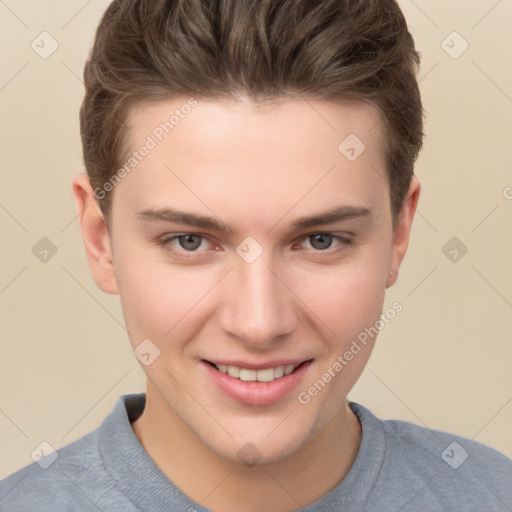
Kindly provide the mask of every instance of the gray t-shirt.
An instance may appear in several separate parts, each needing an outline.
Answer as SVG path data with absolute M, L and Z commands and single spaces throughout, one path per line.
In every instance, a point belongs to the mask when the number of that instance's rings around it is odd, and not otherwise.
M 358 454 L 348 474 L 334 489 L 312 504 L 299 510 L 306 512 L 413 512 L 446 511 L 467 512 L 512 512 L 512 460 L 491 448 L 471 440 L 440 431 L 435 431 L 407 422 L 395 420 L 381 420 L 360 404 L 350 401 L 350 406 L 362 425 L 362 436 Z M 143 411 L 145 404 L 145 393 L 122 395 L 111 412 L 98 428 L 79 439 L 0 480 L 0 512 L 108 511 L 125 512 L 146 511 L 204 512 L 208 510 L 187 497 L 162 473 L 139 442 L 130 425 Z

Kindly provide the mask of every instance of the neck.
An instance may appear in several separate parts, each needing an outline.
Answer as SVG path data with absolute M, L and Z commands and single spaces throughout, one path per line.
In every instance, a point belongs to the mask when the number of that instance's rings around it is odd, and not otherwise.
M 275 512 L 285 512 L 310 505 L 333 489 L 346 476 L 357 454 L 361 438 L 360 423 L 346 403 L 325 428 L 292 455 L 275 463 L 247 466 L 221 456 L 204 444 L 174 413 L 148 381 L 144 413 L 131 425 L 134 433 L 157 466 L 170 481 L 193 501 L 213 511 L 224 511 L 253 512 L 264 510 Z

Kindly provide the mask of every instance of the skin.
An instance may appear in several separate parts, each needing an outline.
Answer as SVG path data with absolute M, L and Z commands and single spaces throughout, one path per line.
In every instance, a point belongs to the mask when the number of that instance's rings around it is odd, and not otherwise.
M 115 187 L 108 229 L 86 175 L 78 175 L 72 183 L 85 246 L 96 285 L 106 293 L 119 294 L 133 349 L 148 338 L 160 349 L 160 355 L 150 366 L 140 365 L 147 375 L 146 406 L 142 416 L 132 424 L 133 431 L 161 471 L 193 500 L 215 511 L 288 511 L 311 504 L 336 486 L 348 472 L 356 456 L 361 438 L 360 424 L 346 403 L 346 397 L 365 367 L 376 339 L 372 340 L 305 406 L 296 397 L 318 380 L 364 329 L 375 324 L 383 310 L 385 290 L 395 282 L 407 245 L 421 186 L 414 176 L 393 231 L 380 113 L 367 103 L 288 98 L 259 105 L 245 98 L 239 101 L 203 99 L 143 161 Z M 264 362 L 281 358 L 314 359 L 298 388 L 276 403 L 262 407 L 237 403 L 211 383 L 200 360 L 214 358 Z M 136 106 L 128 117 L 130 147 L 139 149 L 153 129 L 188 98 L 176 98 L 170 101 Z M 185 225 L 139 220 L 138 211 L 166 207 L 209 216 L 229 226 L 231 231 L 220 233 Z M 363 206 L 371 209 L 371 216 L 355 217 L 331 224 L 291 230 L 292 221 L 342 205 Z M 175 240 L 162 247 L 154 241 L 165 234 L 199 234 L 195 258 L 186 258 L 187 245 Z M 366 150 L 352 163 L 337 148 L 350 133 L 365 143 Z M 250 265 L 236 253 L 237 246 L 249 235 L 264 249 L 261 255 Z M 261 457 L 256 465 L 246 466 L 236 454 L 249 443 L 256 445 Z M 350 238 L 348 246 L 334 238 L 323 246 L 312 236 L 320 231 Z

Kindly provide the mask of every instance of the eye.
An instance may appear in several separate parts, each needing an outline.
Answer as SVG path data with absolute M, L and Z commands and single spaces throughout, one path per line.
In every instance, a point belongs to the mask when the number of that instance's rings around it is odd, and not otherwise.
M 206 236 L 194 233 L 183 233 L 181 234 L 167 234 L 156 239 L 155 243 L 165 249 L 188 257 L 198 256 L 209 248 L 207 244 L 213 245 L 216 251 L 217 246 L 208 240 Z M 314 233 L 302 238 L 298 245 L 302 245 L 308 241 L 310 247 L 302 247 L 317 253 L 334 253 L 342 250 L 353 242 L 351 239 L 330 233 Z M 338 242 L 332 250 L 333 242 Z
M 186 234 L 167 235 L 157 240 L 157 243 L 162 247 L 186 253 L 189 252 L 193 254 L 196 250 L 197 252 L 201 247 L 205 238 L 204 236 L 192 233 L 184 233 Z M 172 248 L 168 247 L 172 245 Z
M 194 234 L 187 234 L 185 235 L 181 235 L 176 238 L 180 246 L 188 251 L 193 251 L 197 250 L 200 246 L 202 242 L 202 237 Z
M 350 239 L 343 237 L 339 235 L 335 235 L 330 233 L 317 233 L 315 234 L 309 235 L 303 240 L 309 242 L 313 249 L 314 250 L 320 252 L 328 252 L 325 250 L 331 248 L 333 241 L 337 241 L 339 243 L 337 245 L 338 249 L 333 250 L 341 250 L 342 246 L 348 245 L 352 242 Z

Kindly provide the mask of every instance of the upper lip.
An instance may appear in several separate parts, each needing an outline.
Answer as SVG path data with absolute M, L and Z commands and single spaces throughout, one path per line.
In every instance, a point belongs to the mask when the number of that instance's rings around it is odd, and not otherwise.
M 206 361 L 212 363 L 216 365 L 234 366 L 242 368 L 254 370 L 258 370 L 281 366 L 287 366 L 292 365 L 297 366 L 304 362 L 308 361 L 312 358 L 306 358 L 304 359 L 279 359 L 262 363 L 254 363 L 246 361 L 237 360 L 203 359 Z

